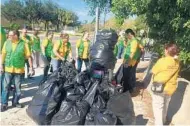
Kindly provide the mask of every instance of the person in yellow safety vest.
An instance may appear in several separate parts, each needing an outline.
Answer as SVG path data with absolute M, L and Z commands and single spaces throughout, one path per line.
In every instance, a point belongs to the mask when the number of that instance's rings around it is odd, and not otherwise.
M 61 66 L 61 62 L 67 60 L 68 56 L 71 60 L 72 58 L 71 43 L 69 41 L 69 35 L 65 33 L 62 32 L 60 36 L 61 39 L 54 43 L 53 48 L 52 56 L 50 57 L 52 57 L 52 61 L 53 71 L 55 71 Z
M 33 36 L 31 37 L 32 45 L 32 50 L 33 58 L 33 62 L 35 62 L 35 66 L 36 68 L 39 67 L 39 60 L 41 48 L 40 47 L 40 38 L 38 36 L 38 31 L 36 30 L 33 31 Z
M 1 63 L 2 57 L 1 56 L 2 50 L 4 43 L 6 40 L 6 33 L 3 27 L 1 25 L 0 28 L 1 28 L 0 41 L 1 42 L 0 45 L 1 46 L 0 49 L 1 49 L 0 52 L 0 65 Z M 3 74 L 2 72 L 0 76 L 1 90 L 1 94 L 2 92 L 2 88 L 4 75 L 4 71 Z
M 118 41 L 115 46 L 114 51 L 114 55 L 115 55 L 117 59 L 121 59 L 125 48 L 125 40 L 124 36 L 120 36 L 118 39 Z
M 126 35 L 128 39 L 127 45 L 125 49 L 124 56 L 124 72 L 123 70 L 124 78 L 124 91 L 129 90 L 130 92 L 134 92 L 133 91 L 135 87 L 136 80 L 135 76 L 136 72 L 136 67 L 140 59 L 141 55 L 141 50 L 143 50 L 143 47 L 142 46 L 135 37 L 135 34 L 132 29 L 127 29 L 125 32 Z
M 6 33 L 3 27 L 1 25 L 0 28 L 1 28 L 0 41 L 1 43 L 0 44 L 1 48 L 0 53 L 1 55 L 1 51 L 3 47 L 4 43 L 6 40 Z
M 44 77 L 45 79 L 48 75 L 49 67 L 50 69 L 51 56 L 53 48 L 53 34 L 54 36 L 53 32 L 49 32 L 49 30 L 46 34 L 46 37 L 43 41 L 41 45 L 42 55 L 42 59 L 46 61 L 45 62 L 48 64 L 45 64 L 44 71 Z
M 22 33 L 21 38 L 24 42 L 28 44 L 29 48 L 30 53 L 31 51 L 31 47 L 32 43 L 31 38 L 27 33 L 28 32 L 26 28 L 24 28 L 23 30 L 22 28 Z M 26 73 L 28 79 L 30 77 L 29 70 L 29 64 L 28 60 L 25 61 L 26 63 L 27 68 Z
M 82 37 L 82 38 L 77 41 L 76 47 L 76 51 L 77 65 L 77 69 L 80 74 L 83 62 L 85 63 L 86 69 L 89 64 L 89 49 L 90 45 L 89 34 L 88 32 L 85 32 Z
M 24 71 L 25 59 L 28 59 L 30 67 L 30 72 L 32 76 L 34 74 L 34 70 L 32 64 L 31 56 L 31 52 L 29 50 L 28 44 L 26 44 L 23 40 L 19 39 L 19 31 L 15 31 L 17 30 L 13 31 L 10 31 L 9 34 L 9 40 L 7 40 L 4 44 L 2 51 L 2 58 L 1 71 L 3 71 L 5 70 L 5 74 L 3 86 L 2 98 L 1 103 L 2 101 L 1 111 L 5 111 L 9 108 L 8 107 L 9 89 L 11 85 L 12 80 L 14 80 L 15 84 L 15 89 L 16 91 L 12 100 L 12 106 L 15 107 L 21 108 L 24 106 L 20 104 L 19 105 L 19 101 L 21 93 L 21 84 L 22 78 Z M 5 69 L 4 70 L 3 68 L 3 64 L 5 65 Z

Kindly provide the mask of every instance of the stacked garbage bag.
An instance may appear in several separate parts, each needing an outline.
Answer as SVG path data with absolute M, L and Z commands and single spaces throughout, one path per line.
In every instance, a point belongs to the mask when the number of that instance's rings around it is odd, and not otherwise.
M 121 125 L 134 124 L 134 119 L 135 119 L 132 100 L 130 94 L 127 92 L 121 92 L 121 86 L 113 85 L 109 79 L 109 72 L 105 66 L 105 64 L 99 64 L 94 55 L 94 59 L 90 67 L 85 71 L 78 73 L 73 64 L 69 62 L 63 62 L 61 67 L 56 71 L 43 83 L 39 87 L 38 91 L 37 91 L 27 109 L 27 113 L 37 124 L 42 125 Z M 109 34 L 111 38 L 114 36 Z

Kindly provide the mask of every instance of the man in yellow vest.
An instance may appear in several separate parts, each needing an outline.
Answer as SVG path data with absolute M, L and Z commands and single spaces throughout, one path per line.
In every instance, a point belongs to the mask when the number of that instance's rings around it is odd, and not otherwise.
M 40 55 L 40 50 L 41 52 L 40 44 L 40 39 L 38 35 L 38 31 L 36 30 L 34 30 L 33 35 L 31 38 L 32 42 L 32 47 L 33 61 L 35 64 L 36 69 L 38 66 L 39 68 L 39 63 L 40 57 L 39 59 Z
M 21 108 L 24 106 L 20 104 L 19 105 L 19 101 L 21 93 L 21 83 L 22 77 L 24 73 L 25 60 L 28 59 L 30 67 L 30 71 L 32 75 L 34 74 L 33 65 L 32 67 L 31 53 L 29 50 L 28 44 L 26 44 L 23 40 L 19 39 L 19 31 L 15 31 L 10 31 L 9 34 L 9 38 L 4 44 L 2 51 L 2 56 L 1 71 L 5 71 L 5 75 L 3 85 L 2 99 L 1 102 L 2 102 L 1 111 L 3 111 L 7 110 L 8 106 L 9 90 L 8 90 L 11 85 L 12 80 L 14 80 L 15 84 L 15 89 L 16 91 L 14 96 L 12 100 L 12 106 Z M 4 64 L 5 68 L 4 70 L 3 66 Z
M 24 42 L 28 44 L 29 50 L 31 53 L 32 49 L 31 51 L 32 42 L 31 38 L 27 33 L 28 31 L 25 27 L 23 30 L 22 28 L 22 33 L 21 38 Z M 28 79 L 30 77 L 29 72 L 29 64 L 28 60 L 25 61 L 27 66 L 27 70 L 26 73 Z
M 143 48 L 142 46 L 135 37 L 135 34 L 132 29 L 128 29 L 125 31 L 126 37 L 127 35 L 128 41 L 125 49 L 124 56 L 124 72 L 123 70 L 124 78 L 124 91 L 129 90 L 131 92 L 133 92 L 134 87 L 135 89 L 136 77 L 136 68 L 141 56 L 141 51 Z
M 88 32 L 85 32 L 81 39 L 77 41 L 76 48 L 77 64 L 78 67 L 77 67 L 79 74 L 81 71 L 81 70 L 83 62 L 84 61 L 86 68 L 89 64 L 89 49 L 90 45 L 89 34 Z
M 0 63 L 1 65 L 2 56 L 1 58 L 2 48 L 3 47 L 5 40 L 6 42 L 6 33 L 3 27 L 0 26 L 1 30 L 0 39 L 1 44 L 0 42 L 1 49 L 0 52 Z M 1 73 L 0 77 L 1 89 L 1 94 L 2 92 L 2 87 L 3 83 L 4 73 Z
M 61 62 L 65 60 L 69 57 L 71 60 L 72 58 L 71 43 L 69 41 L 69 35 L 65 33 L 61 33 L 60 38 L 61 36 L 61 39 L 54 43 L 53 48 L 52 57 L 52 61 L 53 71 L 55 71 L 61 66 Z
M 51 56 L 53 48 L 53 37 L 54 33 L 49 31 L 46 33 L 46 37 L 43 41 L 41 45 L 42 55 L 43 55 L 42 58 L 45 63 L 44 72 L 44 79 L 47 78 L 49 69 L 50 68 Z

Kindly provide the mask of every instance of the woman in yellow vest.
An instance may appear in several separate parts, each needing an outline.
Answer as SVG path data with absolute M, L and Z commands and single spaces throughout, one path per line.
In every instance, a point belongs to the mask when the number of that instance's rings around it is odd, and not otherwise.
M 32 44 L 32 50 L 33 58 L 33 62 L 35 62 L 36 69 L 38 66 L 39 68 L 39 58 L 41 49 L 40 48 L 40 38 L 38 36 L 38 31 L 36 30 L 34 30 L 33 35 L 31 38 Z
M 152 91 L 151 93 L 152 97 L 152 103 L 155 120 L 155 125 L 163 125 L 167 121 L 166 119 L 168 107 L 172 94 L 176 91 L 177 85 L 177 80 L 180 66 L 179 65 L 179 61 L 177 57 L 177 56 L 179 52 L 177 46 L 174 44 L 167 44 L 165 47 L 165 57 L 159 59 L 153 67 L 152 70 L 153 75 L 151 87 Z M 158 92 L 160 93 L 154 91 L 153 88 L 156 83 L 161 83 L 159 84 L 163 85 L 163 91 Z
M 9 38 L 4 44 L 2 51 L 2 56 L 1 71 L 4 71 L 3 67 L 2 67 L 4 63 L 5 67 L 5 75 L 3 85 L 2 99 L 1 102 L 2 102 L 1 111 L 3 111 L 7 110 L 8 104 L 9 93 L 9 89 L 11 85 L 12 80 L 14 80 L 15 84 L 15 87 L 16 91 L 12 100 L 12 106 L 15 107 L 21 108 L 24 106 L 20 104 L 19 105 L 19 101 L 21 93 L 21 82 L 24 71 L 25 64 L 25 60 L 28 59 L 30 68 L 30 72 L 32 76 L 34 73 L 33 67 L 32 65 L 31 54 L 29 50 L 28 44 L 26 44 L 23 40 L 19 39 L 19 31 L 10 31 L 9 34 Z
M 80 40 L 77 41 L 76 48 L 77 63 L 77 67 L 79 74 L 81 71 L 82 65 L 84 61 L 86 68 L 89 64 L 89 49 L 90 45 L 89 34 L 88 32 L 85 32 Z
M 53 34 L 54 36 L 53 32 L 49 32 L 49 30 L 46 34 L 46 37 L 43 41 L 41 45 L 42 56 L 42 60 L 43 59 L 45 63 L 44 72 L 44 77 L 45 79 L 48 75 L 48 72 L 50 67 L 51 57 L 53 47 L 53 43 L 52 38 L 53 40 Z
M 52 55 L 51 58 L 52 56 L 52 61 L 53 71 L 56 71 L 60 66 L 62 61 L 66 60 L 68 57 L 72 59 L 71 43 L 69 41 L 69 35 L 64 33 L 61 33 L 60 37 L 61 39 L 54 43 Z

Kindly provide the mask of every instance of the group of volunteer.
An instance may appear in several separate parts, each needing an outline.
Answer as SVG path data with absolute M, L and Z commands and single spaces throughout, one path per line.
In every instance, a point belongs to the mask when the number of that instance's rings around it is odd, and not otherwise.
M 8 108 L 8 102 L 10 85 L 14 83 L 15 87 L 15 91 L 13 95 L 12 106 L 21 108 L 24 106 L 19 103 L 21 92 L 21 81 L 23 77 L 25 65 L 26 63 L 27 69 L 26 73 L 28 77 L 34 75 L 34 67 L 40 67 L 39 60 L 41 55 L 43 60 L 47 62 L 44 68 L 44 78 L 48 78 L 48 71 L 56 71 L 64 60 L 70 60 L 74 59 L 72 52 L 72 46 L 69 40 L 69 35 L 63 32 L 61 32 L 59 41 L 53 42 L 54 32 L 48 31 L 45 38 L 41 43 L 38 35 L 38 31 L 34 31 L 32 36 L 27 35 L 27 29 L 23 29 L 21 35 L 17 30 L 9 31 L 7 38 L 6 37 L 6 33 L 1 26 L 1 61 L 0 68 L 3 73 L 4 71 L 4 76 L 2 80 L 2 98 L 1 111 L 6 111 Z M 152 80 L 150 84 L 154 90 L 152 90 L 153 105 L 153 109 L 155 120 L 155 124 L 159 125 L 163 125 L 166 121 L 166 115 L 169 103 L 171 96 L 175 91 L 177 87 L 177 78 L 179 71 L 179 62 L 177 58 L 179 51 L 175 44 L 167 44 L 165 48 L 165 57 L 163 57 L 157 61 L 152 70 L 153 76 Z M 136 69 L 141 57 L 144 53 L 144 42 L 137 38 L 134 31 L 131 29 L 126 29 L 120 36 L 116 45 L 115 46 L 114 53 L 117 59 L 123 59 L 123 85 L 124 91 L 129 90 L 131 93 L 134 92 L 136 84 Z M 86 68 L 89 64 L 89 50 L 90 46 L 89 33 L 85 32 L 81 38 L 77 41 L 76 46 L 76 51 L 77 69 L 80 73 L 84 61 Z M 164 86 L 160 92 L 156 92 L 158 88 L 151 85 L 153 85 L 158 82 L 162 82 Z
M 29 36 L 27 33 L 27 29 L 22 29 L 21 36 L 19 31 L 15 30 L 10 30 L 7 36 L 3 28 L 1 26 L 1 62 L 0 66 L 1 74 L 1 94 L 2 98 L 1 103 L 1 111 L 4 111 L 8 109 L 8 101 L 10 90 L 10 88 L 14 87 L 13 97 L 12 102 L 12 106 L 20 108 L 24 107 L 19 101 L 21 94 L 21 83 L 23 79 L 25 74 L 29 78 L 35 74 L 34 68 L 40 67 L 40 57 L 46 64 L 44 68 L 44 79 L 48 78 L 48 71 L 52 72 L 57 70 L 61 66 L 62 61 L 71 59 L 73 58 L 72 53 L 71 44 L 69 41 L 69 35 L 65 33 L 61 32 L 60 38 L 57 42 L 53 42 L 53 37 L 54 33 L 50 31 L 47 32 L 45 38 L 41 43 L 38 35 L 38 31 L 34 30 L 33 35 Z M 88 54 L 90 42 L 89 39 L 89 35 L 86 31 L 81 39 L 77 41 L 77 59 L 78 69 L 79 73 L 81 70 L 83 61 L 87 67 L 88 63 L 89 63 Z M 25 64 L 27 69 L 25 70 Z

